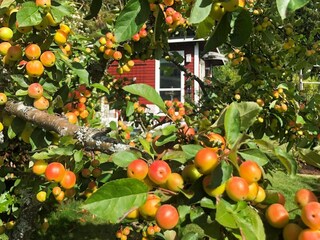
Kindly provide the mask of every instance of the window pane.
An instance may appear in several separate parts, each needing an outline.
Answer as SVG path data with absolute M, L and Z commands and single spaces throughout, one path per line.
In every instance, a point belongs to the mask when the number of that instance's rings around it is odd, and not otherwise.
M 163 99 L 164 100 L 173 100 L 175 99 L 181 101 L 181 91 L 160 91 L 160 95 Z
M 174 64 L 167 61 L 163 59 L 161 59 L 160 62 L 160 88 L 181 88 L 181 74 L 180 70 L 176 68 Z

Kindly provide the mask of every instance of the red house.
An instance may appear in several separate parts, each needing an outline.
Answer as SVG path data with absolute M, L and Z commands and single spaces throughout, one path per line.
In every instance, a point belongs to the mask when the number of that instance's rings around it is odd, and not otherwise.
M 154 87 L 163 99 L 168 100 L 177 99 L 183 103 L 186 99 L 197 101 L 200 93 L 198 84 L 194 81 L 191 82 L 186 79 L 183 72 L 178 69 L 174 64 L 163 59 L 157 60 L 153 59 L 144 61 L 139 60 L 135 60 L 135 65 L 129 73 L 119 75 L 116 70 L 118 65 L 117 62 L 111 65 L 108 70 L 110 73 L 118 77 L 122 77 L 135 78 L 136 83 L 144 83 Z M 169 40 L 170 51 L 179 53 L 183 57 L 184 61 L 182 64 L 190 71 L 201 79 L 205 77 L 211 76 L 211 69 L 213 65 L 222 65 L 226 60 L 225 56 L 217 52 L 210 52 L 201 57 L 201 53 L 204 46 L 204 40 L 198 39 L 196 40 L 192 38 L 174 38 Z M 157 112 L 157 109 L 153 106 L 148 104 L 147 100 L 142 100 L 142 103 L 149 105 L 147 106 Z

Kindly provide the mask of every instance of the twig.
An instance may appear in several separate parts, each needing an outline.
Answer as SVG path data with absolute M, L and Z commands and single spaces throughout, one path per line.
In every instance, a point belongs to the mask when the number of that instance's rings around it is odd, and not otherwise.
M 198 83 L 200 88 L 202 91 L 204 95 L 208 95 L 207 94 L 205 87 L 206 89 L 204 82 L 197 76 L 184 66 L 179 63 L 175 58 L 170 56 L 169 54 L 167 51 L 165 54 L 171 57 L 169 57 L 168 61 L 173 63 L 179 70 L 184 72 L 186 77 L 194 80 Z

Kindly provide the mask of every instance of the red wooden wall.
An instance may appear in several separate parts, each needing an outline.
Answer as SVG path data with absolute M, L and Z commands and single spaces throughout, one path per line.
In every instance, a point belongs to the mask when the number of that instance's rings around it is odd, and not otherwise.
M 134 60 L 135 64 L 131 71 L 122 75 L 118 74 L 116 70 L 118 66 L 118 62 L 115 62 L 109 67 L 108 72 L 119 78 L 127 77 L 128 78 L 136 78 L 136 83 L 144 83 L 149 85 L 155 88 L 155 75 L 156 71 L 155 66 L 155 60 L 148 60 L 144 61 L 140 60 Z M 183 43 L 170 43 L 170 51 L 176 51 L 183 50 L 185 55 L 190 53 L 192 57 L 191 62 L 185 63 L 185 67 L 192 72 L 194 71 L 194 43 L 190 42 Z M 142 98 L 140 103 L 145 104 L 150 103 Z M 193 87 L 191 90 L 193 95 Z M 186 88 L 185 91 L 186 93 Z

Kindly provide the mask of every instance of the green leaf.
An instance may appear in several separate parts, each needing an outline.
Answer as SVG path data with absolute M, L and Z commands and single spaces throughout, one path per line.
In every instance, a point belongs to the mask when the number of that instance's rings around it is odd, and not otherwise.
M 181 147 L 184 153 L 185 153 L 186 159 L 193 159 L 199 150 L 203 148 L 202 146 L 194 144 L 189 144 L 187 145 L 182 145 Z
M 189 22 L 194 24 L 195 23 L 199 23 L 206 19 L 210 12 L 212 7 L 212 1 L 210 0 L 196 0 L 193 4 L 190 15 Z
M 251 160 L 256 162 L 261 166 L 262 166 L 268 163 L 269 161 L 268 157 L 259 149 L 258 148 L 256 149 L 245 149 L 238 152 L 239 155 L 246 160 Z
M 179 162 L 183 164 L 187 161 L 187 160 L 183 151 L 171 150 L 167 150 L 163 156 L 162 155 L 162 160 L 174 160 Z
M 159 137 L 155 143 L 156 146 L 161 146 L 167 144 L 165 143 L 174 142 L 177 138 L 178 137 L 174 134 L 167 136 L 162 135 L 160 138 Z
M 215 20 L 209 15 L 204 21 L 200 22 L 196 30 L 196 38 L 205 38 L 210 34 L 212 29 L 215 25 Z
M 184 235 L 181 239 L 182 240 L 198 240 L 199 238 L 199 234 L 194 232 L 188 232 L 188 233 Z
M 20 135 L 23 130 L 24 130 L 26 123 L 25 121 L 21 119 L 16 117 L 17 118 L 14 118 L 11 124 L 8 129 L 8 131 L 7 133 L 9 138 L 12 139 L 18 135 Z
M 134 160 L 139 158 L 135 153 L 128 151 L 119 151 L 121 152 L 117 152 L 111 155 L 111 160 L 117 165 L 121 167 L 126 167 Z
M 202 215 L 203 217 L 204 211 L 201 207 L 193 207 L 195 208 L 191 208 L 190 213 L 190 218 L 191 222 L 193 222 L 197 219 L 201 218 Z
M 227 12 L 229 13 L 224 14 L 224 15 L 218 24 L 215 28 L 212 34 L 208 40 L 207 41 L 204 47 L 204 51 L 203 54 L 204 54 L 210 51 L 215 51 L 216 48 L 226 42 L 229 34 L 231 30 L 230 21 L 231 23 L 231 13 Z
M 222 226 L 230 228 L 237 228 L 237 225 L 233 215 L 234 213 L 233 206 L 225 200 L 222 197 L 216 206 L 216 215 L 215 220 L 221 224 Z
M 235 104 L 235 105 L 239 112 L 240 116 L 241 127 L 240 128 L 241 131 L 246 131 L 256 120 L 256 118 L 259 114 L 262 109 L 257 103 L 253 102 L 243 102 L 237 103 L 235 102 L 231 104 Z
M 299 149 L 299 153 L 303 160 L 308 164 L 309 164 L 318 168 L 320 168 L 320 154 L 319 154 L 316 152 L 309 149 Z
M 92 2 L 90 6 L 90 10 L 89 14 L 84 17 L 85 20 L 89 20 L 97 16 L 102 6 L 102 0 L 92 0 Z
M 176 126 L 174 125 L 169 125 L 167 126 L 162 129 L 162 134 L 165 136 L 167 136 L 176 132 L 177 130 Z
M 52 5 L 50 8 L 51 13 L 53 17 L 56 22 L 60 22 L 65 18 L 63 17 L 70 16 L 72 13 L 72 8 L 70 6 L 66 5 L 60 5 L 56 6 Z
M 44 90 L 51 93 L 56 93 L 58 91 L 58 87 L 52 83 L 48 82 L 46 82 L 42 85 L 44 89 Z
M 237 15 L 235 20 L 233 32 L 230 36 L 230 41 L 232 45 L 236 47 L 240 47 L 244 45 L 248 40 L 251 34 L 253 25 L 251 20 L 250 13 L 242 8 L 241 7 L 241 12 Z
M 147 197 L 148 187 L 142 182 L 136 179 L 125 178 L 108 182 L 101 187 L 88 198 L 84 203 L 82 207 L 98 217 L 108 222 L 113 223 L 117 223 L 121 217 L 122 217 L 130 210 L 134 208 L 138 208 L 140 206 L 146 201 Z
M 227 143 L 231 148 L 235 145 L 237 141 L 240 136 L 240 128 L 241 124 L 240 117 L 240 113 L 235 103 L 231 103 L 233 104 L 230 104 L 226 111 L 224 119 L 225 135 Z
M 290 0 L 276 0 L 277 8 L 280 15 L 282 19 L 285 19 L 286 18 L 287 10 Z
M 145 151 L 151 156 L 153 156 L 153 153 L 151 151 L 151 147 L 150 142 L 148 142 L 145 138 L 141 137 L 138 138 L 142 146 L 144 151 Z
M 73 154 L 74 149 L 74 145 L 70 145 L 72 144 L 69 145 L 64 147 L 53 148 L 48 151 L 51 155 L 56 156 L 72 156 Z
M 6 8 L 11 7 L 9 6 L 16 2 L 15 0 L 14 0 L 3 0 L 1 3 L 0 8 Z
M 75 162 L 81 162 L 83 157 L 83 151 L 81 150 L 76 150 L 74 153 L 74 158 Z
M 98 83 L 93 83 L 95 84 L 91 84 L 91 87 L 98 89 L 109 94 L 110 92 L 108 88 L 103 85 Z
M 221 161 L 219 165 L 216 167 L 212 173 L 211 182 L 209 185 L 210 188 L 214 189 L 218 187 L 222 184 L 226 182 L 232 175 L 233 169 L 232 165 L 227 163 L 226 161 Z
M 214 201 L 210 198 L 205 197 L 201 199 L 200 202 L 200 206 L 204 208 L 213 209 L 217 208 L 216 207 Z
M 274 149 L 274 153 L 276 156 L 280 161 L 286 169 L 290 175 L 292 175 L 296 174 L 297 170 L 297 162 L 293 157 L 292 155 L 283 150 L 279 147 L 275 147 Z
M 126 115 L 127 117 L 131 116 L 134 112 L 134 103 L 130 101 L 128 103 L 127 101 L 126 111 Z
M 71 67 L 73 71 L 79 78 L 79 82 L 80 84 L 84 84 L 89 85 L 89 73 L 87 71 L 80 63 L 76 62 L 72 62 Z
M 123 87 L 123 89 L 126 91 L 144 98 L 149 101 L 156 105 L 164 112 L 166 112 L 166 107 L 164 102 L 160 96 L 153 87 L 150 86 L 146 84 L 134 84 Z
M 32 147 L 33 150 L 38 149 L 40 149 L 48 146 L 51 142 L 52 138 L 52 134 L 43 130 L 44 129 L 39 128 L 35 128 L 32 133 L 30 137 L 30 143 Z
M 300 8 L 304 6 L 311 1 L 309 0 L 290 0 L 289 4 L 288 5 L 288 10 L 291 11 L 295 11 Z
M 56 108 L 63 108 L 64 104 L 62 97 L 59 95 L 57 95 L 52 101 L 51 107 Z
M 14 204 L 14 198 L 7 192 L 0 194 L 0 213 L 6 212 L 9 211 L 10 207 Z
M 153 41 L 156 42 L 161 42 L 159 41 L 165 42 L 163 41 L 168 42 L 166 41 L 168 37 L 164 34 L 163 29 L 163 28 L 165 24 L 165 18 L 164 13 L 161 8 L 160 10 L 159 4 L 155 6 L 155 12 L 154 10 L 153 14 L 155 17 L 156 18 L 154 26 L 154 37 Z
M 122 11 L 121 12 L 119 16 L 117 17 L 115 25 L 115 37 L 118 43 L 119 42 L 125 41 L 129 39 L 141 29 L 142 25 L 146 22 L 149 17 L 150 11 L 150 9 L 148 1 L 140 0 L 129 0 Z
M 190 212 L 191 207 L 187 205 L 179 205 L 177 209 L 178 209 L 180 222 L 184 222 L 186 218 L 186 217 Z
M 223 199 L 221 199 L 217 205 L 216 220 L 222 225 L 228 228 L 239 229 L 242 235 L 241 239 L 263 240 L 267 239 L 264 231 L 264 227 L 261 219 L 257 211 L 247 205 L 245 201 L 239 202 L 235 205 L 232 205 Z
M 266 238 L 263 223 L 260 216 L 259 216 L 258 212 L 249 206 L 247 206 L 247 207 L 243 209 L 235 215 L 235 219 L 238 226 L 241 231 L 243 238 L 243 239 L 258 240 L 265 240 Z
M 296 123 L 299 124 L 304 125 L 306 123 L 303 117 L 299 115 L 297 115 L 296 118 Z
M 41 159 L 45 160 L 46 159 L 51 159 L 53 157 L 52 154 L 51 154 L 47 152 L 36 152 L 38 153 L 34 153 L 32 156 L 33 159 L 41 160 Z
M 29 2 L 26 2 L 21 5 L 21 9 L 18 11 L 16 16 L 19 27 L 33 26 L 36 25 L 40 24 L 42 20 L 42 17 L 38 7 L 36 6 L 35 2 L 27 1 Z
M 17 83 L 20 87 L 24 88 L 28 88 L 29 85 L 27 84 L 25 80 L 26 80 L 24 76 L 21 74 L 14 74 L 16 75 L 12 75 L 10 76 L 13 81 Z
M 17 96 L 24 96 L 28 95 L 28 92 L 29 91 L 20 89 L 16 91 L 15 94 Z

